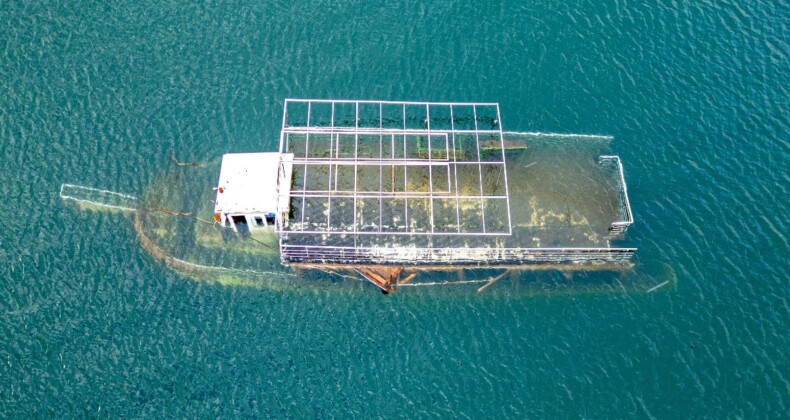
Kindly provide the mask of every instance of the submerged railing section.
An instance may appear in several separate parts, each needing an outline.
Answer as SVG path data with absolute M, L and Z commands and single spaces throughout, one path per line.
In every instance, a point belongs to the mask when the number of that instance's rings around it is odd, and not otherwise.
M 624 175 L 623 167 L 619 156 L 609 155 L 603 155 L 599 157 L 599 163 L 603 165 L 613 165 L 616 172 L 616 177 L 618 190 L 618 194 L 620 202 L 620 210 L 621 220 L 613 222 L 610 228 L 610 236 L 615 237 L 621 237 L 633 223 L 633 218 Z
M 65 183 L 61 185 L 59 194 L 62 199 L 74 201 L 84 205 L 129 212 L 133 212 L 138 210 L 139 204 L 137 197 L 126 194 L 84 186 Z
M 288 262 L 307 262 L 329 264 L 354 264 L 433 265 L 466 266 L 534 264 L 548 263 L 557 264 L 577 263 L 592 264 L 603 264 L 629 261 L 636 250 L 635 248 L 429 248 L 406 247 L 390 248 L 327 247 L 303 245 L 286 245 L 282 251 L 284 260 Z

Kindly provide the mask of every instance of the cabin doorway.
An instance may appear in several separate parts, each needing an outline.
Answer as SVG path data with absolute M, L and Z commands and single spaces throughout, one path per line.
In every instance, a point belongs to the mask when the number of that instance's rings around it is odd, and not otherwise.
M 232 215 L 230 217 L 234 226 L 235 230 L 242 235 L 246 235 L 250 234 L 250 230 L 248 225 L 246 216 L 242 215 Z

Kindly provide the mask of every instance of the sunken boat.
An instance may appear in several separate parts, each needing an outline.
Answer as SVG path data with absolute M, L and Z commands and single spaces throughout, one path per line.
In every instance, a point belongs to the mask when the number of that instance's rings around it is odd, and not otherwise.
M 347 278 L 373 284 L 386 294 L 404 286 L 471 285 L 482 291 L 497 283 L 510 283 L 513 290 L 577 292 L 652 291 L 674 282 L 672 268 L 660 262 L 648 270 L 634 270 L 636 248 L 626 246 L 625 233 L 633 221 L 622 163 L 610 150 L 611 136 L 504 131 L 497 103 L 463 103 L 285 99 L 277 152 L 231 153 L 207 162 L 182 162 L 172 156 L 173 165 L 138 196 L 73 184 L 62 184 L 59 195 L 86 210 L 116 211 L 133 216 L 135 231 L 143 249 L 170 268 L 190 278 L 224 284 L 285 289 L 344 283 Z
M 277 251 L 281 265 L 298 270 L 311 269 L 362 277 L 387 293 L 413 281 L 424 272 L 501 269 L 501 274 L 488 278 L 481 291 L 509 273 L 527 270 L 629 270 L 636 248 L 618 246 L 633 221 L 622 164 L 619 157 L 607 152 L 610 136 L 568 136 L 504 131 L 498 103 L 399 102 L 391 101 L 285 99 L 278 152 L 224 154 L 214 195 L 211 219 L 217 226 L 251 238 Z

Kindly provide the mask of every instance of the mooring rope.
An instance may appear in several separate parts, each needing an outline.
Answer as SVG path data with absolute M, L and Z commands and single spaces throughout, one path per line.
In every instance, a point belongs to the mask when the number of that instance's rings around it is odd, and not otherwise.
M 171 155 L 171 160 L 178 166 L 182 166 L 201 167 L 205 165 L 203 163 L 195 162 L 182 162 L 178 160 L 175 156 L 176 155 Z
M 292 273 L 285 272 L 265 271 L 261 271 L 249 269 L 243 269 L 231 268 L 219 266 L 210 266 L 198 264 L 190 262 L 171 256 L 172 259 L 177 262 L 197 269 L 210 270 L 225 271 L 235 273 L 251 274 L 260 275 L 279 275 L 291 277 L 296 277 L 296 275 Z

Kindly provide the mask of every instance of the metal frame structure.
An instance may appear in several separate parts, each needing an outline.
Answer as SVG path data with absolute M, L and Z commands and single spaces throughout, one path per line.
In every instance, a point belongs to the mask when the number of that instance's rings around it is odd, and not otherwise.
M 380 267 L 417 266 L 454 266 L 473 267 L 553 264 L 599 266 L 629 262 L 636 248 L 610 247 L 608 241 L 587 247 L 523 247 L 514 237 L 505 153 L 507 146 L 501 123 L 499 106 L 495 103 L 468 103 L 285 99 L 279 150 L 281 154 L 293 154 L 293 181 L 290 191 L 282 195 L 290 204 L 290 213 L 278 215 L 281 261 L 286 264 L 307 265 L 314 264 L 378 268 L 367 270 L 365 276 L 384 290 L 399 282 L 400 270 Z M 611 238 L 621 233 L 633 222 L 621 164 L 618 156 L 599 156 L 599 164 L 608 168 L 615 164 L 618 194 L 621 202 L 620 219 L 610 225 Z
M 298 203 L 299 221 L 281 220 L 280 230 L 292 234 L 482 235 L 509 235 L 512 230 L 503 139 L 498 103 L 459 103 L 286 99 L 280 141 L 280 153 L 294 153 L 294 178 L 298 178 L 290 192 L 290 199 Z M 358 215 L 363 199 L 365 203 L 378 202 L 378 219 L 362 229 Z M 507 223 L 486 223 L 486 209 L 490 203 L 502 204 L 506 210 Z M 402 222 L 402 226 L 393 226 L 383 219 L 385 203 L 402 203 L 402 213 L 394 217 Z M 420 215 L 427 216 L 427 222 L 420 228 L 413 228 L 409 215 L 417 209 L 410 203 L 419 203 L 428 205 Z M 325 207 L 325 220 L 306 220 L 306 208 L 310 202 Z M 352 202 L 353 221 L 335 217 L 337 202 Z M 439 204 L 455 212 L 455 218 L 439 220 L 436 208 Z M 353 184 L 338 185 L 340 173 L 353 175 Z M 464 224 L 463 220 L 477 217 L 467 210 L 470 206 L 479 211 L 479 221 Z M 362 174 L 377 175 L 379 183 L 371 188 L 370 179 L 360 180 Z M 468 178 L 476 174 L 477 182 L 471 185 Z M 410 183 L 410 179 L 419 177 L 422 182 Z M 459 186 L 459 175 L 467 182 Z M 316 179 L 314 173 L 319 173 L 325 179 Z M 497 173 L 496 181 L 488 178 Z

